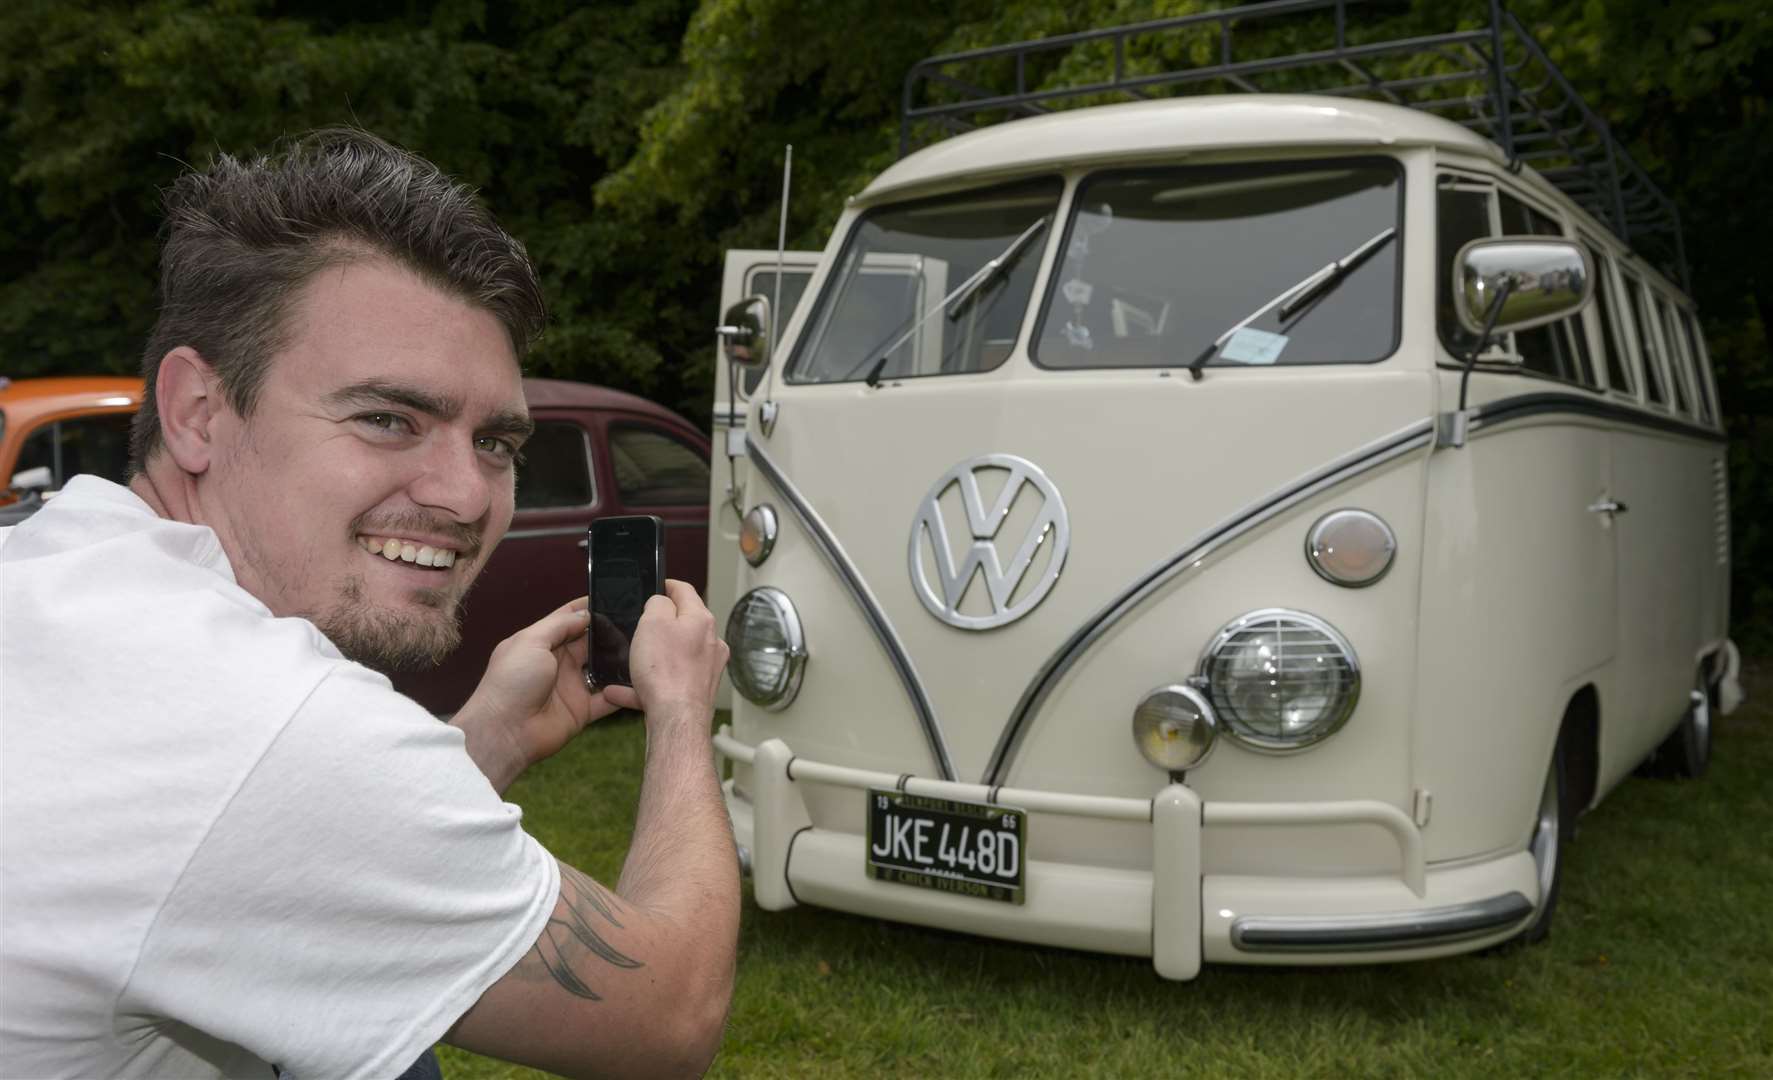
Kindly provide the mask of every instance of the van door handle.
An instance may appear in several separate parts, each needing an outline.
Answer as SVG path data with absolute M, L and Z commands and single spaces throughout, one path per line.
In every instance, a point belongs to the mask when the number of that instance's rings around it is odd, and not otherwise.
M 1624 503 L 1614 500 L 1604 498 L 1586 507 L 1589 512 L 1606 514 L 1610 517 L 1628 512 L 1628 507 Z

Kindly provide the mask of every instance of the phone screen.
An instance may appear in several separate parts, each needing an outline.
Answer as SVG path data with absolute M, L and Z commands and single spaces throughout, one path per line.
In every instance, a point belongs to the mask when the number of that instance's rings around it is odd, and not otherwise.
M 661 520 L 655 516 L 627 516 L 598 519 L 590 525 L 587 548 L 591 623 L 589 629 L 589 675 L 596 685 L 632 685 L 629 664 L 629 646 L 648 598 L 663 592 L 664 576 Z

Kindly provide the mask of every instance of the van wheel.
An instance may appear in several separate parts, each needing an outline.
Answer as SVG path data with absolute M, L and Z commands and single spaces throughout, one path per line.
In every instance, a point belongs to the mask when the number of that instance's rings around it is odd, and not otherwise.
M 1706 679 L 1705 670 L 1701 665 L 1689 703 L 1681 722 L 1656 750 L 1651 760 L 1652 775 L 1688 779 L 1700 779 L 1708 769 L 1712 747 L 1712 719 L 1717 696 L 1715 687 Z
M 1576 813 L 1570 802 L 1573 786 L 1570 782 L 1566 744 L 1571 729 L 1567 726 L 1561 730 L 1546 777 L 1528 846 L 1535 864 L 1541 899 L 1530 921 L 1510 944 L 1521 945 L 1535 944 L 1547 939 L 1559 897 L 1565 850 L 1573 838 Z

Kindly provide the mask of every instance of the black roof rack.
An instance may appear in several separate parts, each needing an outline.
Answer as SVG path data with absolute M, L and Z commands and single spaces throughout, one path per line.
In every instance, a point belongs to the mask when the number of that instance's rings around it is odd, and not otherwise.
M 1273 0 L 1238 7 L 931 57 L 913 66 L 905 81 L 899 154 L 979 126 L 1083 105 L 1202 92 L 1261 92 L 1312 93 L 1382 101 L 1445 117 L 1494 141 L 1516 169 L 1528 164 L 1644 256 L 1690 286 L 1678 211 L 1584 101 L 1527 30 L 1498 0 L 1489 0 L 1488 24 L 1480 28 L 1386 40 L 1351 40 L 1348 9 L 1363 0 Z M 1234 30 L 1276 33 L 1245 40 L 1271 44 L 1281 38 L 1302 51 L 1239 58 L 1234 52 Z

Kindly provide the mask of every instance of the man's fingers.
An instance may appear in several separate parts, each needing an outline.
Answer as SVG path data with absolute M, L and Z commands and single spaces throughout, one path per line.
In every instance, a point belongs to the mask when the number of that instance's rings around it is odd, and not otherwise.
M 570 637 L 564 644 L 564 650 L 567 658 L 579 667 L 583 667 L 586 661 L 589 650 L 586 637 L 581 634 Z
M 654 618 L 675 618 L 678 612 L 678 606 L 670 596 L 656 594 L 647 600 L 642 615 Z
M 581 638 L 585 635 L 589 622 L 589 610 L 583 597 L 562 606 L 524 630 L 519 634 L 530 637 L 551 650 L 556 649 L 571 642 L 574 638 Z
M 641 703 L 638 695 L 632 687 L 618 686 L 613 685 L 601 688 L 600 695 L 606 703 L 617 708 L 634 709 L 641 709 Z
M 693 586 L 683 581 L 675 579 L 666 579 L 665 584 L 666 594 L 680 613 L 686 613 L 705 607 Z

